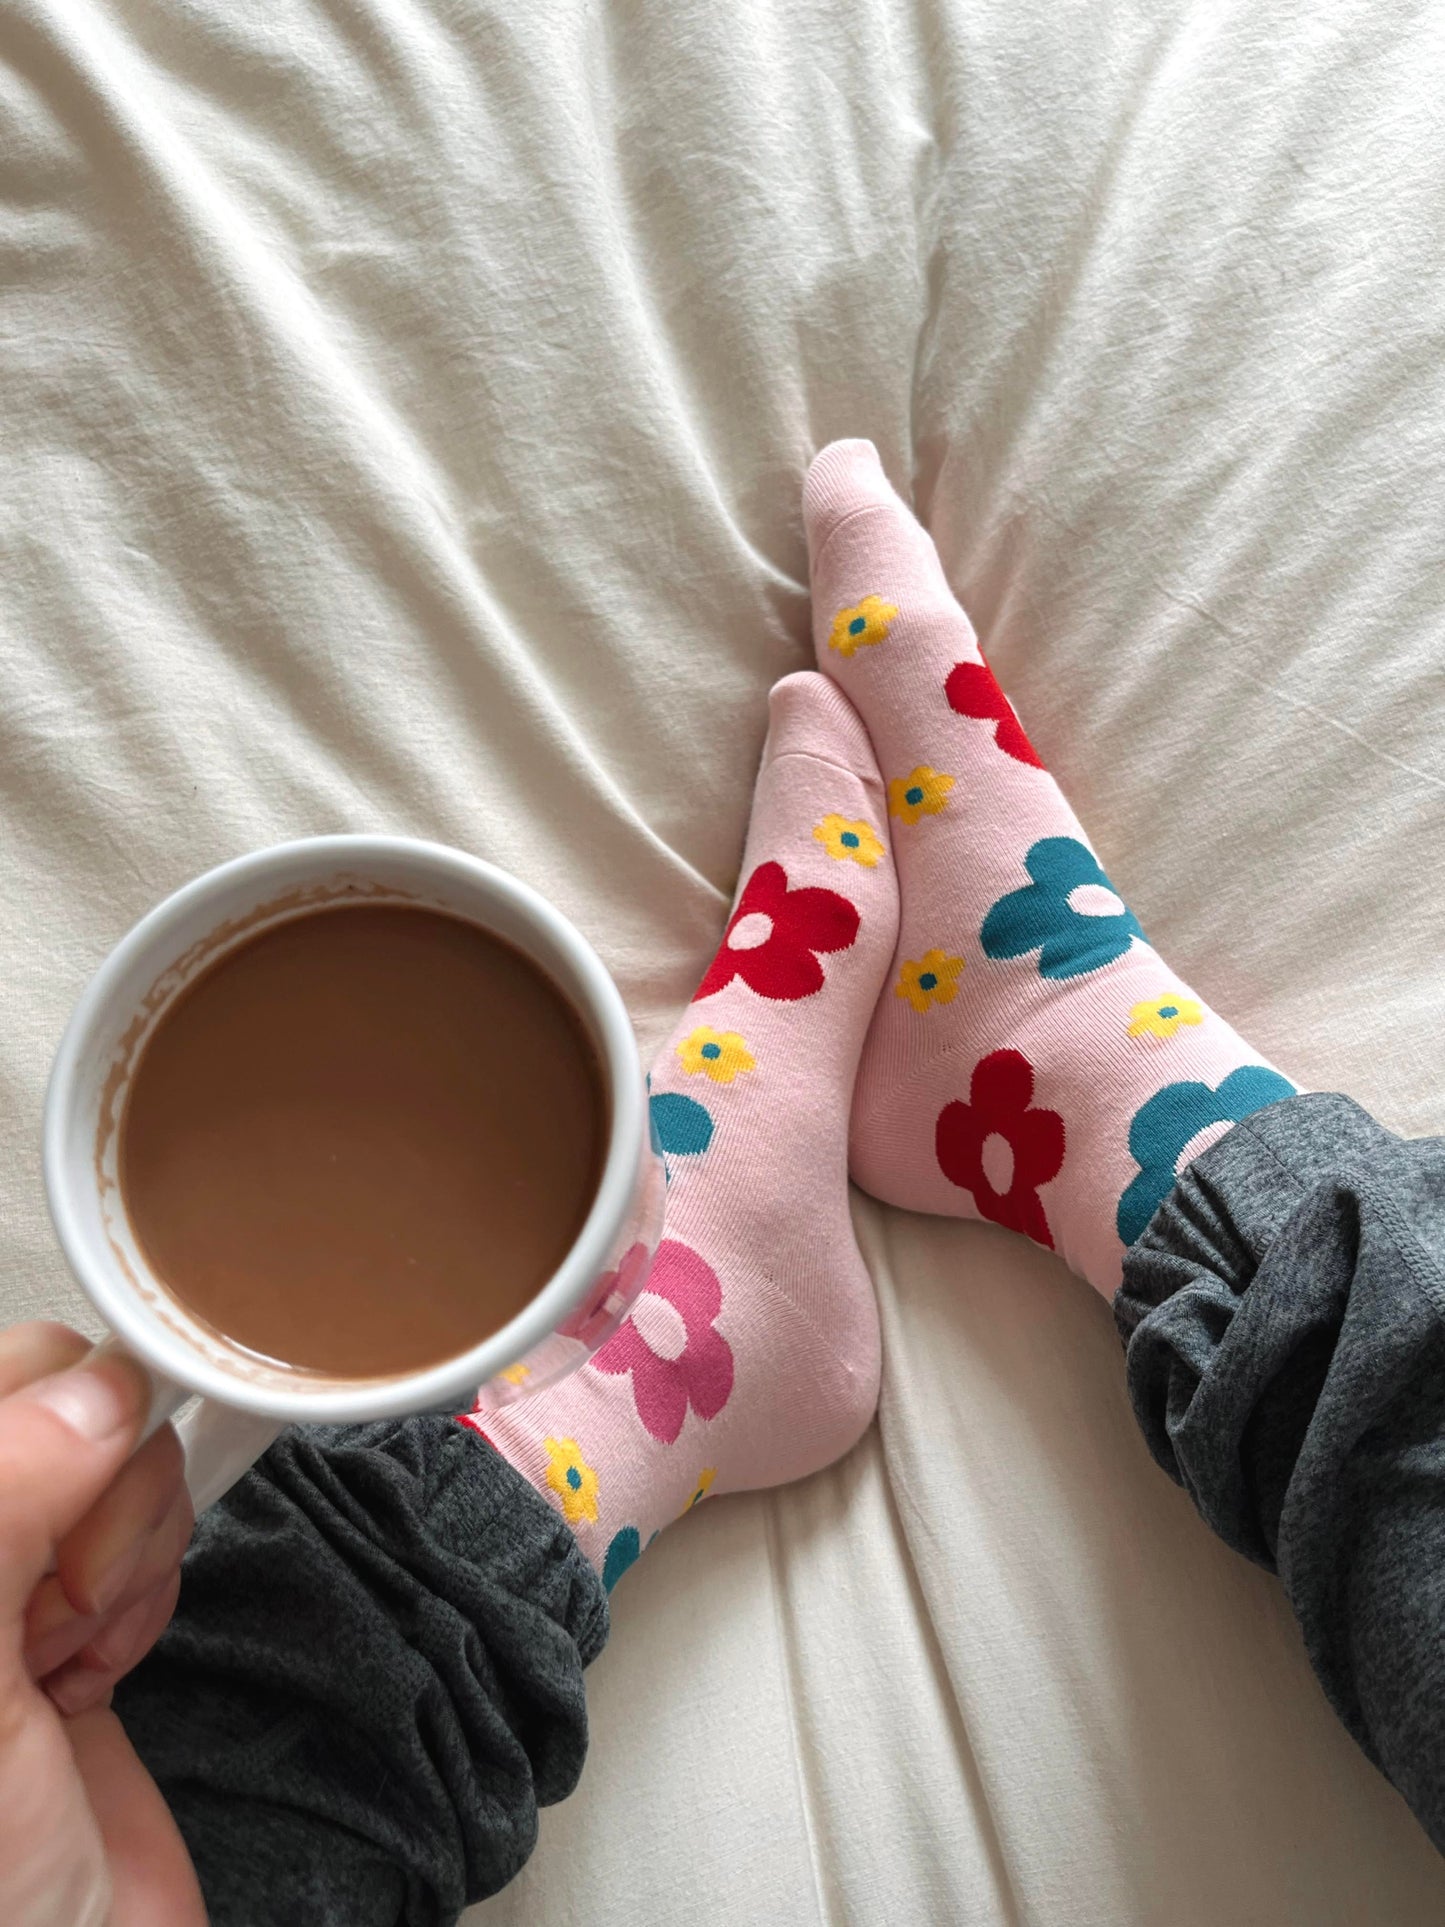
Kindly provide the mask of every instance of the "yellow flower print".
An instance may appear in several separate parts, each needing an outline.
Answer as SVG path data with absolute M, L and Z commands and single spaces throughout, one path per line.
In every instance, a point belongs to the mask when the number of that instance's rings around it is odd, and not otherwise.
M 676 1054 L 688 1074 L 705 1073 L 714 1083 L 730 1084 L 738 1074 L 754 1070 L 756 1062 L 740 1034 L 732 1032 L 720 1033 L 706 1026 L 700 1026 L 692 1031 L 676 1048 Z
M 1132 1038 L 1147 1038 L 1165 1040 L 1172 1038 L 1181 1026 L 1198 1026 L 1203 1020 L 1203 1011 L 1199 1003 L 1176 993 L 1167 993 L 1159 997 L 1137 1003 L 1131 1008 L 1127 1034 Z
M 890 781 L 888 787 L 890 813 L 910 825 L 915 824 L 921 816 L 938 814 L 945 808 L 948 796 L 954 785 L 953 777 L 926 766 L 917 766 L 907 777 Z
M 866 595 L 856 606 L 841 609 L 834 618 L 828 645 L 848 660 L 861 648 L 879 644 L 886 638 L 891 624 L 898 614 L 898 609 L 875 594 Z
M 700 1473 L 694 1489 L 683 1509 L 684 1513 L 697 1505 L 710 1491 L 716 1476 L 716 1467 L 704 1467 Z
M 546 1472 L 546 1484 L 560 1498 L 565 1519 L 571 1526 L 583 1522 L 596 1523 L 598 1515 L 598 1480 L 595 1472 L 583 1459 L 576 1441 L 571 1438 L 560 1439 L 548 1437 L 544 1442 L 549 1461 Z
M 813 830 L 813 837 L 823 845 L 829 856 L 836 860 L 847 860 L 872 869 L 885 853 L 885 845 L 866 822 L 849 820 L 835 813 L 825 817 Z
M 966 966 L 963 958 L 949 956 L 940 949 L 931 949 L 918 961 L 904 961 L 894 990 L 897 997 L 909 1001 L 918 1013 L 926 1013 L 933 1005 L 949 1005 L 957 993 L 957 980 Z
M 504 1381 L 515 1386 L 521 1386 L 531 1375 L 531 1370 L 526 1364 L 517 1363 L 503 1370 L 500 1375 Z

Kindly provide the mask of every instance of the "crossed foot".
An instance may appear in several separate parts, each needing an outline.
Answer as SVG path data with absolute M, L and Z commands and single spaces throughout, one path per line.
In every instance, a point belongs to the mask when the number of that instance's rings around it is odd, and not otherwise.
M 1052 1248 L 1105 1295 L 1113 1294 L 1123 1258 L 1186 1165 L 1236 1121 L 1295 1090 L 1168 969 L 1114 889 L 986 664 L 928 537 L 889 485 L 871 443 L 849 440 L 823 450 L 803 491 L 820 674 L 791 675 L 774 688 L 738 898 L 718 952 L 652 1072 L 653 1118 L 670 1175 L 663 1240 L 643 1291 L 620 1330 L 571 1378 L 485 1420 L 486 1435 L 564 1516 L 610 1588 L 660 1528 L 708 1494 L 781 1484 L 831 1463 L 859 1438 L 876 1408 L 881 1350 L 874 1294 L 850 1227 L 847 1176 L 884 1201 L 931 1213 L 993 1220 Z

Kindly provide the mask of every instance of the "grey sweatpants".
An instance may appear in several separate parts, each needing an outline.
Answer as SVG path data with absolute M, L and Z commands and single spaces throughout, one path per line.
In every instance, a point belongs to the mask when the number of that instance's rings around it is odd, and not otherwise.
M 1297 1096 L 1246 1118 L 1189 1168 L 1129 1254 L 1115 1304 L 1134 1411 L 1155 1460 L 1187 1489 L 1206 1522 L 1233 1548 L 1279 1573 L 1322 1688 L 1355 1739 L 1406 1798 L 1438 1849 L 1445 1853 L 1445 1139 L 1400 1141 L 1341 1095 Z
M 352 1428 L 305 1428 L 283 1434 L 258 1466 L 202 1518 L 185 1562 L 179 1608 L 165 1636 L 118 1690 L 113 1704 L 173 1811 L 194 1861 L 214 1927 L 434 1927 L 507 1883 L 531 1854 L 539 1809 L 573 1791 L 587 1750 L 583 1670 L 605 1644 L 607 1597 L 567 1526 L 496 1452 L 451 1418 L 423 1417 Z
M 117 1693 L 116 1708 L 174 1811 L 195 1861 L 215 1927 L 431 1927 L 506 1883 L 532 1850 L 539 1807 L 572 1791 L 587 1749 L 583 1671 L 607 1637 L 606 1596 L 564 1524 L 499 1457 L 454 1422 L 431 1417 L 362 1428 L 291 1433 L 200 1523 L 173 1626 Z M 1135 1411 L 1156 1460 L 1186 1486 L 1210 1526 L 1245 1555 L 1279 1570 L 1324 1690 L 1366 1752 L 1393 1780 L 1445 1851 L 1445 1142 L 1401 1142 L 1342 1097 L 1304 1096 L 1253 1115 L 1194 1163 L 1128 1256 L 1116 1306 Z

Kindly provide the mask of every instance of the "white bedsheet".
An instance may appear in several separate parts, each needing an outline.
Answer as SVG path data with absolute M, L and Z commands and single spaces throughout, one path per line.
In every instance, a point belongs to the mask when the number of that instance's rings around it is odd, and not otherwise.
M 45 1069 L 70 1003 L 107 945 L 159 895 L 221 857 L 305 832 L 390 828 L 475 848 L 546 889 L 599 944 L 651 1046 L 715 941 L 737 862 L 769 682 L 809 655 L 798 483 L 809 452 L 836 434 L 869 434 L 927 518 L 997 667 L 1146 927 L 1189 978 L 1302 1082 L 1346 1088 L 1404 1131 L 1445 1130 L 1440 1041 L 1445 865 L 1439 543 L 1445 499 L 1441 140 L 1445 15 L 1425 0 L 489 0 L 13 0 L 0 27 L 0 1236 L 5 1312 L 86 1316 L 50 1244 L 35 1149 Z M 615 1638 L 593 1674 L 594 1757 L 522 1879 L 477 1918 L 564 1924 L 977 1922 L 982 1927 L 1409 1927 L 1445 1918 L 1445 1867 L 1324 1708 L 1275 1585 L 1211 1541 L 1133 1434 L 1107 1308 L 1053 1262 L 991 1229 L 912 1221 L 859 1206 L 883 1301 L 888 1351 L 881 1424 L 843 1467 L 777 1497 L 721 1501 L 663 1539 L 615 1596 Z

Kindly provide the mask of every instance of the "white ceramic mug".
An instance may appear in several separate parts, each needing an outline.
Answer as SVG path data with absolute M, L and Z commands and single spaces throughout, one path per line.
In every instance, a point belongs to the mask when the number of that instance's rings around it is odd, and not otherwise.
M 44 1173 L 52 1220 L 75 1276 L 113 1334 L 100 1349 L 121 1349 L 143 1364 L 155 1388 L 146 1435 L 198 1393 L 202 1399 L 179 1423 L 187 1454 L 187 1481 L 198 1511 L 229 1487 L 287 1422 L 350 1423 L 472 1403 L 484 1411 L 515 1400 L 573 1369 L 615 1330 L 641 1286 L 661 1229 L 664 1176 L 651 1142 L 645 1083 L 629 1018 L 611 977 L 580 933 L 538 893 L 485 862 L 443 846 L 400 838 L 339 836 L 288 843 L 225 863 L 175 892 L 134 927 L 103 962 L 72 1015 L 51 1074 L 44 1120 Z M 453 1359 L 393 1377 L 346 1379 L 268 1363 L 198 1321 L 151 1273 L 127 1217 L 116 1168 L 119 1127 L 131 1076 L 154 1027 L 182 989 L 227 950 L 279 921 L 345 902 L 410 905 L 450 912 L 501 936 L 540 966 L 578 1011 L 597 1049 L 611 1121 L 596 1199 L 572 1248 L 553 1276 L 505 1327 Z

